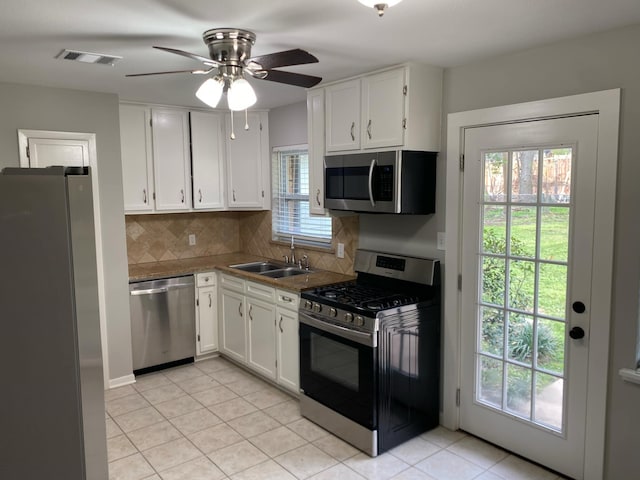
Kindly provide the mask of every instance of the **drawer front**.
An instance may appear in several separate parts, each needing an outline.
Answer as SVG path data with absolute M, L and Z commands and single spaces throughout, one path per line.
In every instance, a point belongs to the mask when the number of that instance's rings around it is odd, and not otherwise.
M 196 274 L 196 286 L 199 287 L 211 286 L 216 285 L 216 276 L 215 272 L 204 272 Z
M 276 292 L 276 302 L 278 306 L 294 310 L 298 310 L 300 298 L 298 294 L 285 290 L 277 289 Z
M 275 303 L 275 288 L 262 284 L 250 281 L 246 281 L 246 294 L 256 298 L 262 299 L 271 303 Z
M 244 287 L 245 281 L 237 277 L 230 275 L 222 274 L 220 278 L 220 283 L 221 287 L 238 291 L 238 292 L 243 293 L 244 291 Z

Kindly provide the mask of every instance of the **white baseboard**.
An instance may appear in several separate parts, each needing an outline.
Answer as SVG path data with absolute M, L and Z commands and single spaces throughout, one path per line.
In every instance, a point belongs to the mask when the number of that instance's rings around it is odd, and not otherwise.
M 135 377 L 133 374 L 131 374 L 117 378 L 109 380 L 109 389 L 115 388 L 135 383 Z

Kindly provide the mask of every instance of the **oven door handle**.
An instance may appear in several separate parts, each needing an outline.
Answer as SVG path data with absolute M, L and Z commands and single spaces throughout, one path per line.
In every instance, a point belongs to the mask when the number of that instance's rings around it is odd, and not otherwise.
M 336 335 L 366 346 L 377 348 L 377 335 L 370 333 L 362 332 L 319 320 L 303 312 L 299 312 L 299 322 L 322 331 Z
M 371 162 L 369 170 L 368 186 L 368 190 L 370 202 L 372 207 L 375 207 L 376 203 L 374 199 L 373 192 L 373 172 L 376 165 L 376 159 L 372 159 Z

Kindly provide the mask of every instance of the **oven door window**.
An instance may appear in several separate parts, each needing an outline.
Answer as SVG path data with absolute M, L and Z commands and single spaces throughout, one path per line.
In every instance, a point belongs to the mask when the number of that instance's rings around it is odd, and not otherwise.
M 375 349 L 314 328 L 301 323 L 300 328 L 300 373 L 302 389 L 306 395 L 369 429 L 373 429 L 377 427 L 375 382 L 376 376 Z

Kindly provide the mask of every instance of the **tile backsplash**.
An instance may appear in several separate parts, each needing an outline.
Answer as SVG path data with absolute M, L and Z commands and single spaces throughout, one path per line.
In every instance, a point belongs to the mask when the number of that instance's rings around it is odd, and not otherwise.
M 271 241 L 271 211 L 261 211 L 259 212 L 214 212 L 144 215 L 129 215 L 125 216 L 127 243 L 128 263 L 133 264 L 189 258 L 235 252 L 243 252 L 275 259 L 282 259 L 282 255 L 289 255 L 290 251 L 288 246 Z M 311 267 L 346 274 L 353 274 L 353 261 L 358 244 L 359 216 L 333 217 L 333 250 L 339 242 L 345 244 L 345 258 L 339 259 L 331 252 L 296 246 L 296 256 L 308 255 Z M 189 234 L 196 234 L 196 246 L 189 246 L 188 240 Z

